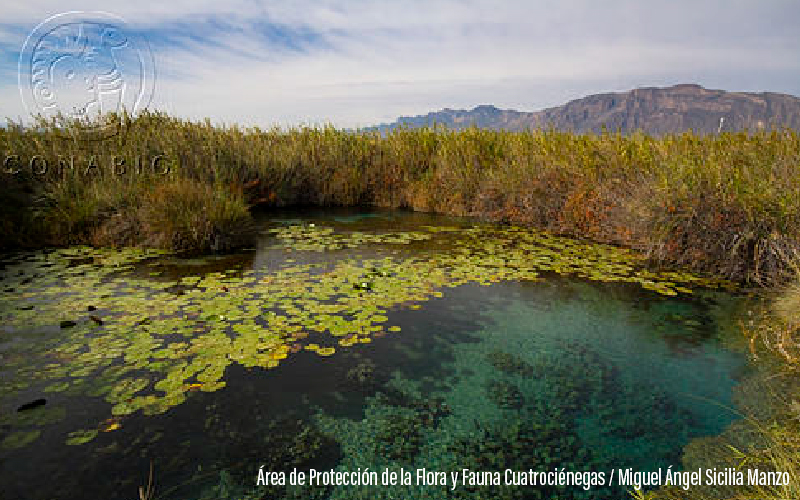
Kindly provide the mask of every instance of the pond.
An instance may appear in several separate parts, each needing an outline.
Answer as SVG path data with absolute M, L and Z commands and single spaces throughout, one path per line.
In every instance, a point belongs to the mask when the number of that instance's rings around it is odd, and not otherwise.
M 0 499 L 134 500 L 153 466 L 155 498 L 167 500 L 238 500 L 262 498 L 499 498 L 588 499 L 623 498 L 627 489 L 616 485 L 574 486 L 457 485 L 417 485 L 416 470 L 439 471 L 506 471 L 605 471 L 629 467 L 642 472 L 680 465 L 681 450 L 692 438 L 718 434 L 735 419 L 731 391 L 747 367 L 731 319 L 743 303 L 731 284 L 686 273 L 648 270 L 641 257 L 627 250 L 577 241 L 520 228 L 489 225 L 470 220 L 392 211 L 317 210 L 274 213 L 258 221 L 263 230 L 256 247 L 235 255 L 187 258 L 150 250 L 102 250 L 78 247 L 4 256 L 1 273 L 0 382 Z M 412 484 L 392 486 L 256 485 L 259 469 L 273 471 L 413 471 Z

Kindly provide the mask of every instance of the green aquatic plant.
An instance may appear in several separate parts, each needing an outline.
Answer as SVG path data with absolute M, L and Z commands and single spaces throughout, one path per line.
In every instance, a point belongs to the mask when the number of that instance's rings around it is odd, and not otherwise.
M 68 439 L 66 441 L 66 445 L 82 445 L 92 441 L 97 437 L 99 431 L 96 429 L 91 429 L 87 430 L 81 430 L 72 432 L 68 435 Z
M 518 387 L 508 381 L 500 380 L 495 380 L 487 383 L 486 390 L 487 398 L 501 409 L 520 409 L 524 402 L 522 394 Z
M 501 351 L 494 351 L 486 355 L 487 360 L 494 368 L 507 374 L 515 374 L 524 377 L 531 377 L 534 373 L 533 366 L 523 359 L 516 355 Z
M 25 447 L 36 440 L 40 436 L 41 432 L 40 430 L 30 430 L 26 431 L 19 431 L 13 432 L 0 441 L 0 448 L 9 449 L 13 449 Z
M 319 469 L 332 466 L 337 459 L 338 443 L 322 432 L 313 424 L 291 413 L 272 416 L 243 452 L 245 467 L 232 467 L 229 462 L 222 460 L 210 471 L 197 475 L 187 482 L 159 492 L 159 496 L 170 498 L 180 493 L 183 487 L 191 487 L 192 497 L 198 500 L 260 500 L 266 498 L 295 498 L 290 485 L 260 484 L 254 487 L 253 475 L 259 470 L 266 472 L 283 472 L 288 476 L 293 469 L 303 470 L 312 467 Z M 213 413 L 206 420 L 206 432 L 222 439 L 229 439 L 231 435 L 241 431 L 230 422 Z M 299 490 L 309 495 L 300 498 L 316 498 L 322 493 L 329 491 L 329 487 L 305 486 Z M 208 485 L 201 489 L 192 484 Z M 219 478 L 210 485 L 208 479 Z
M 524 412 L 519 418 L 487 426 L 480 426 L 470 435 L 459 438 L 449 445 L 449 450 L 453 455 L 454 464 L 474 471 L 533 470 L 550 470 L 557 467 L 564 467 L 569 470 L 573 467 L 583 467 L 594 462 L 592 450 L 582 443 L 574 427 L 567 422 L 545 419 L 538 413 Z M 501 484 L 489 486 L 463 485 L 452 493 L 452 498 L 472 498 L 484 496 L 500 499 L 538 498 L 544 500 L 557 498 L 582 499 L 596 499 L 615 498 L 610 487 L 595 487 L 588 491 L 574 487 L 541 486 L 532 487 Z
M 336 232 L 334 228 L 319 226 L 315 224 L 283 226 L 269 230 L 266 234 L 274 235 L 280 242 L 274 246 L 282 249 L 301 251 L 314 251 L 321 252 L 335 250 L 354 248 L 364 245 L 375 244 L 387 245 L 392 244 L 397 245 L 408 244 L 412 242 L 428 240 L 432 237 L 429 232 L 409 231 L 398 233 L 368 233 L 356 231 Z
M 377 420 L 371 423 L 376 429 L 374 437 L 374 453 L 378 456 L 386 457 L 395 460 L 408 463 L 412 462 L 423 444 L 422 432 L 425 425 L 417 412 L 401 408 L 395 408 L 387 414 L 381 414 Z
M 749 353 L 760 362 L 754 363 L 735 389 L 736 412 L 741 418 L 729 425 L 720 435 L 698 437 L 691 440 L 683 450 L 681 461 L 687 470 L 697 468 L 725 470 L 731 468 L 747 475 L 749 470 L 783 473 L 788 480 L 785 484 L 757 484 L 729 485 L 724 482 L 694 486 L 687 491 L 677 486 L 663 486 L 652 492 L 650 498 L 654 500 L 716 500 L 720 498 L 757 498 L 767 500 L 792 500 L 800 496 L 800 405 L 794 396 L 800 391 L 800 378 L 798 374 L 798 356 L 797 329 L 800 319 L 797 306 L 800 302 L 800 287 L 794 282 L 769 299 L 751 303 L 746 316 L 737 319 L 746 339 Z
M 13 376 L 0 378 L 1 393 L 11 395 L 22 389 L 98 397 L 109 403 L 111 415 L 160 414 L 186 401 L 196 391 L 214 392 L 225 387 L 224 372 L 234 362 L 248 368 L 272 369 L 301 349 L 325 356 L 372 341 L 374 336 L 402 330 L 390 322 L 390 310 L 401 307 L 418 308 L 426 301 L 443 296 L 445 288 L 468 284 L 487 285 L 506 280 L 538 281 L 545 272 L 596 280 L 634 283 L 664 295 L 688 294 L 695 287 L 732 286 L 727 282 L 674 271 L 648 271 L 642 256 L 613 246 L 591 244 L 519 227 L 478 226 L 382 234 L 342 233 L 332 228 L 311 224 L 280 228 L 279 237 L 306 242 L 293 250 L 310 253 L 331 245 L 370 246 L 371 257 L 348 256 L 335 261 L 301 264 L 287 260 L 271 271 L 232 269 L 184 275 L 165 272 L 155 276 L 142 270 L 181 259 L 162 251 L 137 249 L 96 249 L 80 247 L 17 254 L 9 259 L 0 274 L 1 286 L 15 291 L 0 303 L 6 338 L 27 335 L 25 343 L 16 344 L 8 353 L 0 371 Z M 497 369 L 527 377 L 532 368 L 511 355 L 495 352 L 488 359 Z M 397 253 L 398 247 L 422 240 L 426 245 L 411 252 Z M 69 317 L 70 328 L 57 328 Z M 314 333 L 316 342 L 305 340 Z
M 348 370 L 345 375 L 345 380 L 347 384 L 360 392 L 373 392 L 379 388 L 384 381 L 384 377 L 381 373 L 378 367 L 373 361 L 367 359 L 360 362 Z

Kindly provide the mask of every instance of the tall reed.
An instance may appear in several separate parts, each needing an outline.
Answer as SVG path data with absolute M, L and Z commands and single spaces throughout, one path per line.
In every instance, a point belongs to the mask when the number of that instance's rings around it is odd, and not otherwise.
M 136 117 L 123 116 L 124 132 L 103 142 L 65 139 L 54 122 L 39 122 L 36 126 L 0 128 L 0 149 L 7 155 L 19 155 L 22 173 L 2 176 L 3 247 L 81 242 L 172 245 L 177 239 L 148 235 L 151 225 L 113 231 L 103 228 L 107 220 L 151 203 L 156 185 L 185 179 L 215 187 L 206 193 L 210 204 L 225 200 L 251 208 L 299 205 L 371 205 L 485 217 L 490 220 L 534 226 L 562 234 L 635 247 L 649 254 L 655 262 L 681 265 L 738 280 L 766 284 L 785 281 L 800 246 L 800 139 L 794 130 L 729 133 L 701 137 L 686 133 L 655 138 L 640 134 L 577 135 L 549 130 L 510 132 L 488 130 L 396 129 L 383 136 L 375 132 L 303 127 L 283 129 L 213 125 L 209 120 L 193 122 L 157 113 L 144 113 Z M 241 233 L 245 219 L 226 216 L 215 225 L 217 232 Z M 46 175 L 31 174 L 30 161 L 35 155 L 47 159 L 51 169 Z M 112 162 L 125 159 L 128 176 L 111 173 Z M 71 157 L 75 160 L 75 168 L 55 168 Z M 197 250 L 210 249 L 210 240 L 197 240 Z M 92 158 L 101 168 L 85 168 Z M 158 157 L 156 170 L 149 166 Z

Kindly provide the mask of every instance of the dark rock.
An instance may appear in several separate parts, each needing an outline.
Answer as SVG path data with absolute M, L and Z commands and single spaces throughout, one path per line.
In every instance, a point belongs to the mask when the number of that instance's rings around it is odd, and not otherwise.
M 46 399 L 40 398 L 33 401 L 24 404 L 17 408 L 17 412 L 21 412 L 31 410 L 43 406 L 47 403 Z

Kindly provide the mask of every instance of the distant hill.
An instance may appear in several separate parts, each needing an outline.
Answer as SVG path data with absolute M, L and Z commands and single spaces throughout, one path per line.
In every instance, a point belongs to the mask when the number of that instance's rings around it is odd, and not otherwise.
M 701 134 L 717 132 L 722 117 L 722 130 L 727 131 L 747 129 L 752 130 L 785 126 L 800 130 L 800 99 L 791 95 L 768 92 L 759 93 L 733 92 L 707 89 L 695 84 L 682 84 L 664 88 L 640 88 L 626 92 L 597 94 L 574 100 L 564 105 L 533 112 L 505 110 L 489 105 L 478 106 L 471 110 L 456 110 L 448 109 L 412 117 L 402 117 L 390 124 L 384 124 L 373 128 L 384 131 L 404 124 L 413 127 L 427 126 L 437 123 L 452 129 L 460 129 L 474 125 L 481 128 L 501 129 L 516 131 L 532 128 L 553 128 L 578 132 L 600 132 L 604 126 L 610 130 L 628 133 L 637 130 L 656 135 L 691 130 Z

